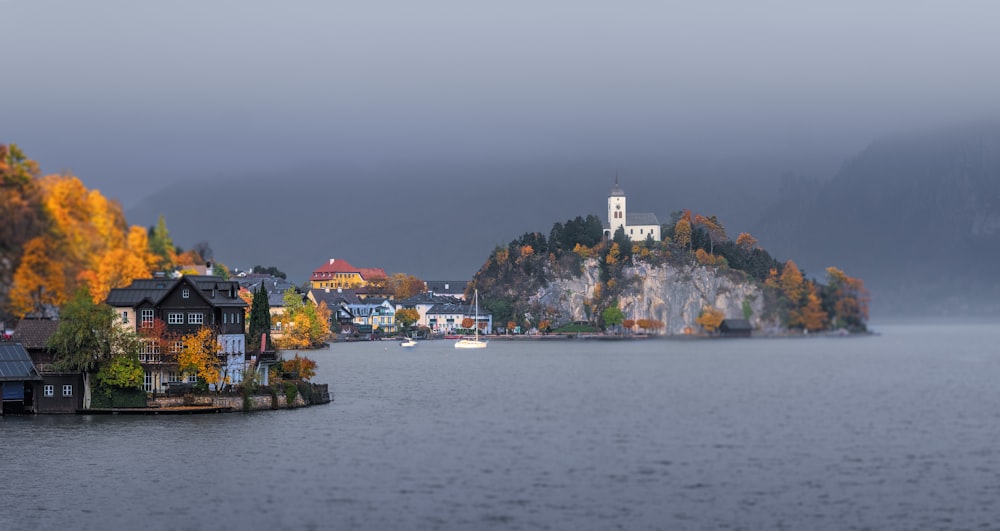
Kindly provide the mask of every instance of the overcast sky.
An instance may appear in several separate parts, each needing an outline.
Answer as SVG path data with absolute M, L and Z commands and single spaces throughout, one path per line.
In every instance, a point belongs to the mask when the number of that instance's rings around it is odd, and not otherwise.
M 670 2 L 270 1 L 0 0 L 0 143 L 17 143 L 48 172 L 67 170 L 129 207 L 174 181 L 217 178 L 249 172 L 288 172 L 300 167 L 409 165 L 496 160 L 516 163 L 577 161 L 597 157 L 624 165 L 663 156 L 714 157 L 813 152 L 852 154 L 880 135 L 912 127 L 996 117 L 1000 108 L 999 30 L 1000 2 L 887 2 Z

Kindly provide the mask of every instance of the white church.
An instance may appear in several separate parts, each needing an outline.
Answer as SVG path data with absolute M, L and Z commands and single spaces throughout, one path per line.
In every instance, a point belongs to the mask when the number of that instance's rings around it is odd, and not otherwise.
M 661 241 L 661 227 L 656 215 L 652 213 L 629 213 L 627 209 L 626 196 L 619 186 L 616 176 L 615 184 L 608 198 L 608 210 L 607 219 L 604 224 L 604 236 L 611 239 L 620 226 L 624 228 L 624 232 L 632 241 L 642 241 L 651 235 L 654 241 Z

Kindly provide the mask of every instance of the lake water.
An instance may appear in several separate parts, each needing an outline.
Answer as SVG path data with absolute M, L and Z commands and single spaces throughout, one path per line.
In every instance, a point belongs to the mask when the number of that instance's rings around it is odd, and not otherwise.
M 332 404 L 290 411 L 169 417 L 91 416 L 4 418 L 0 423 L 4 452 L 0 473 L 4 480 L 1 529 L 1000 529 L 1000 325 L 885 325 L 876 337 L 800 339 L 506 342 L 493 340 L 486 351 L 456 351 L 449 341 L 425 342 L 409 351 L 391 342 L 344 344 L 307 354 L 321 363 L 316 380 L 330 383 L 336 399 Z

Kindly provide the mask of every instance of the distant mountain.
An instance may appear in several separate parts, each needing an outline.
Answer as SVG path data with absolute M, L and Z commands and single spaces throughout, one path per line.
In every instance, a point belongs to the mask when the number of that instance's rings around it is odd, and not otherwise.
M 505 245 L 511 236 L 578 216 L 603 215 L 616 172 L 634 210 L 654 213 L 665 223 L 672 212 L 687 208 L 719 216 L 735 235 L 759 217 L 761 204 L 770 204 L 778 175 L 790 167 L 805 171 L 823 171 L 842 156 L 799 154 L 797 160 L 782 156 L 733 157 L 708 160 L 555 161 L 549 160 L 483 161 L 476 163 L 377 163 L 364 167 L 297 168 L 280 173 L 203 178 L 169 186 L 136 204 L 125 213 L 130 223 L 150 226 L 163 214 L 175 243 L 186 248 L 207 240 L 214 252 L 214 258 L 230 267 L 275 266 L 289 274 L 289 280 L 301 284 L 313 269 L 331 257 L 341 257 L 360 267 L 381 267 L 390 272 L 404 272 L 429 280 L 470 280 L 496 245 Z
M 824 182 L 785 176 L 780 199 L 763 213 L 754 234 L 777 256 L 804 257 L 802 265 L 810 275 L 821 275 L 825 266 L 834 265 L 864 279 L 873 294 L 875 312 L 885 314 L 1000 314 L 1000 275 L 996 274 L 1000 256 L 1000 123 L 992 122 L 885 138 L 875 142 L 852 159 L 848 160 L 831 180 Z

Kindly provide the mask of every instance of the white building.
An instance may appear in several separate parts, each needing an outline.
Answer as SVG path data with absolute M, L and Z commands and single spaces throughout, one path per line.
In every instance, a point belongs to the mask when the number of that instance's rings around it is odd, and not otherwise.
M 623 228 L 626 236 L 635 241 L 642 241 L 651 235 L 654 241 L 661 241 L 660 223 L 654 213 L 628 213 L 625 193 L 619 187 L 617 177 L 614 186 L 608 198 L 608 214 L 604 226 L 604 235 L 611 239 L 619 228 Z

